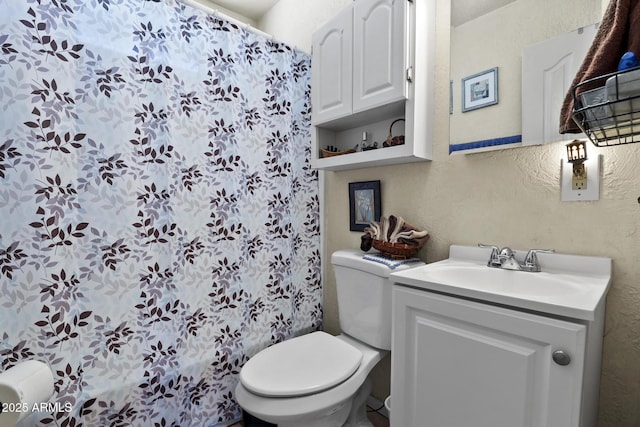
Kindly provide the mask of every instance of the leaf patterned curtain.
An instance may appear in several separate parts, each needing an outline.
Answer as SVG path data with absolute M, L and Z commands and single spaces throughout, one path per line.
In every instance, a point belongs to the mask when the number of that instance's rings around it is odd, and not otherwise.
M 233 396 L 239 370 L 249 357 L 271 344 L 321 327 L 318 176 L 310 167 L 309 56 L 173 0 L 0 0 L 0 371 L 32 358 L 49 364 L 56 379 L 52 410 L 32 413 L 20 425 L 97 426 L 222 426 L 239 417 L 240 410 Z

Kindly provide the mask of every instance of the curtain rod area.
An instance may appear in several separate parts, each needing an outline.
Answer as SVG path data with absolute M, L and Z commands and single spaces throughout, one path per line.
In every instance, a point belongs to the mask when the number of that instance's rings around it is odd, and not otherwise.
M 232 17 L 219 10 L 209 6 L 203 4 L 194 0 L 177 0 L 182 3 L 215 15 L 220 17 L 244 29 L 269 39 L 274 39 L 273 36 L 258 29 L 246 23 Z

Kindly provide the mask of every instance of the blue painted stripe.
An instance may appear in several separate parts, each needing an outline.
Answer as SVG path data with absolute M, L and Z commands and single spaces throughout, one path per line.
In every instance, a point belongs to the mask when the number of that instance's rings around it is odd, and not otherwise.
M 480 148 L 510 144 L 522 142 L 522 135 L 513 135 L 513 136 L 484 140 L 466 143 L 458 144 L 453 144 L 449 146 L 449 154 L 457 151 L 461 151 L 473 149 Z

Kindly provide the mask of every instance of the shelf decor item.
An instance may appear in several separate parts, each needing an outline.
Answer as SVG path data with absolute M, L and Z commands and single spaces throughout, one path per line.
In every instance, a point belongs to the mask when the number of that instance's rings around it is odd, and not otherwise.
M 356 148 L 351 148 L 353 149 L 349 149 L 340 151 L 332 151 L 328 149 L 320 149 L 321 158 L 325 158 L 337 156 L 341 155 L 354 153 L 356 152 Z
M 383 144 L 383 147 L 389 147 L 399 145 L 403 145 L 405 141 L 405 139 L 404 135 L 394 136 L 393 135 L 393 125 L 399 122 L 405 122 L 405 119 L 400 118 L 393 121 L 390 126 L 388 136 L 386 140 Z
M 351 231 L 363 231 L 371 222 L 380 220 L 381 214 L 381 203 L 380 180 L 375 181 L 357 182 L 349 183 L 350 228 Z
M 425 238 L 421 239 L 417 245 L 398 243 L 394 243 L 373 239 L 372 244 L 373 248 L 379 251 L 383 255 L 389 258 L 400 260 L 408 259 L 414 257 L 422 248 L 429 238 L 429 234 Z
M 385 257 L 400 260 L 408 259 L 414 257 L 422 248 L 429 238 L 429 234 L 427 230 L 420 230 L 416 227 L 408 223 L 400 216 L 391 215 L 388 217 L 381 217 L 379 221 L 373 221 L 365 228 L 364 233 L 361 237 L 361 243 L 360 248 L 367 253 L 372 247 L 380 252 Z
M 498 103 L 498 68 L 497 67 L 466 77 L 462 79 L 462 112 L 465 112 L 493 105 Z

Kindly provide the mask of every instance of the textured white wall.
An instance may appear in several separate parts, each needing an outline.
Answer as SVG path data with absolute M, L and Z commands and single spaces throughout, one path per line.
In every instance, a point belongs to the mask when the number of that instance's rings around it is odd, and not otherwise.
M 449 4 L 447 0 L 437 0 L 438 21 L 434 135 L 434 160 L 430 162 L 347 171 L 326 173 L 325 234 L 325 260 L 336 249 L 359 246 L 360 233 L 349 233 L 348 182 L 381 179 L 382 185 L 383 215 L 396 214 L 430 231 L 431 239 L 420 255 L 428 263 L 446 258 L 450 244 L 474 245 L 480 242 L 520 248 L 554 248 L 560 252 L 612 257 L 614 276 L 607 303 L 600 405 L 599 427 L 640 427 L 640 254 L 640 174 L 636 172 L 640 159 L 640 143 L 600 150 L 589 146 L 590 152 L 604 155 L 600 202 L 560 202 L 560 160 L 564 152 L 564 145 L 537 146 L 461 156 L 449 156 Z M 307 50 L 312 31 L 336 13 L 351 1 L 299 0 L 281 0 L 281 7 L 273 10 L 260 26 L 262 30 L 274 34 L 277 38 Z M 334 334 L 339 332 L 335 283 L 330 265 L 325 262 L 325 328 Z M 388 391 L 388 362 L 376 371 L 375 395 L 382 399 Z

